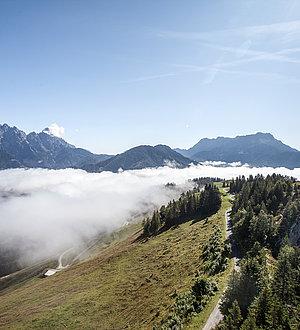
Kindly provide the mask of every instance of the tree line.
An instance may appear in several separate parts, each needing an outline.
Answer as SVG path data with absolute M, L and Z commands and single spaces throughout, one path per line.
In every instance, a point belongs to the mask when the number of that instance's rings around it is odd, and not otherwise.
M 299 221 L 300 211 L 300 187 L 293 178 L 273 174 L 266 177 L 259 175 L 255 177 L 250 176 L 247 180 L 243 177 L 239 177 L 230 184 L 230 192 L 236 194 L 232 209 L 232 219 L 234 238 L 242 252 L 248 252 L 257 241 L 263 246 L 269 248 L 275 256 L 278 253 L 286 236 L 291 237 L 291 231 L 297 221 Z
M 240 266 L 240 271 L 233 273 L 221 304 L 221 310 L 225 319 L 218 325 L 218 329 L 244 330 L 273 329 L 291 330 L 300 328 L 300 233 L 299 229 L 300 219 L 300 193 L 299 184 L 292 178 L 276 174 L 265 177 L 260 175 L 248 178 L 242 177 L 237 178 L 230 183 L 230 192 L 236 194 L 233 204 L 231 217 L 232 221 L 234 238 L 243 256 Z
M 205 185 L 204 189 L 202 189 L 200 184 L 192 190 L 182 193 L 179 199 L 170 201 L 167 205 L 163 205 L 160 209 L 153 212 L 152 216 L 145 219 L 143 226 L 144 235 L 148 237 L 156 234 L 160 231 L 166 229 L 197 217 L 198 218 L 205 218 L 217 212 L 221 205 L 221 195 L 219 189 L 214 184 L 210 183 Z M 199 181 L 200 179 L 194 179 Z

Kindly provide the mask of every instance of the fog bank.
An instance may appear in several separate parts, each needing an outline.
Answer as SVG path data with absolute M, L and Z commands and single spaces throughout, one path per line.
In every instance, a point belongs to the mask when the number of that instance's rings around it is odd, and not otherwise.
M 0 192 L 11 197 L 0 198 L 0 240 L 8 246 L 18 244 L 23 250 L 25 256 L 33 259 L 49 256 L 79 243 L 83 240 L 103 231 L 111 231 L 119 227 L 134 216 L 150 210 L 178 196 L 180 192 L 164 188 L 165 183 L 172 182 L 182 185 L 186 184 L 186 189 L 191 187 L 186 180 L 198 177 L 217 177 L 229 179 L 239 175 L 250 175 L 279 173 L 300 178 L 300 169 L 290 170 L 283 168 L 252 168 L 245 166 L 237 166 L 217 167 L 210 164 L 194 166 L 184 169 L 178 169 L 166 167 L 155 169 L 147 169 L 114 173 L 109 172 L 97 173 L 90 173 L 80 170 L 66 169 L 68 170 L 18 169 L 0 171 Z

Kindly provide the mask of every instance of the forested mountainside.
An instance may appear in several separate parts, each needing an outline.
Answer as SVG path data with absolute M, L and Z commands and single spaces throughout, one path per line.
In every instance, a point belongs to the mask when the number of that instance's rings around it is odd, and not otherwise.
M 246 178 L 242 177 L 238 178 L 230 184 L 230 191 L 236 195 L 232 209 L 233 236 L 243 257 L 240 266 L 240 271 L 234 272 L 222 301 L 221 309 L 225 317 L 224 321 L 219 325 L 218 329 L 299 329 L 300 325 L 300 233 L 299 229 L 300 215 L 300 186 L 294 179 L 278 175 L 272 175 L 265 178 L 261 176 Z
M 160 145 L 154 146 L 145 145 L 132 148 L 122 153 L 108 159 L 95 164 L 89 164 L 83 167 L 85 170 L 93 172 L 109 171 L 116 172 L 121 169 L 126 170 L 149 168 L 159 167 L 168 165 L 169 166 L 181 168 L 187 167 L 189 165 L 194 162 L 192 160 L 171 149 L 171 148 L 165 145 Z
M 163 205 L 160 209 L 154 212 L 151 218 L 144 219 L 144 236 L 150 236 L 156 234 L 171 227 L 182 223 L 189 219 L 194 218 L 202 219 L 211 215 L 217 212 L 221 206 L 221 197 L 220 192 L 216 186 L 212 184 L 206 184 L 203 190 L 199 187 L 181 194 L 181 196 L 177 201 L 173 200 L 167 206 Z

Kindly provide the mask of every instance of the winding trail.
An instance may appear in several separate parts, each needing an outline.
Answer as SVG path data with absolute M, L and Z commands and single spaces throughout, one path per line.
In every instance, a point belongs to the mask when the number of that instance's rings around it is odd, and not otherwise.
M 66 250 L 59 256 L 58 261 L 58 266 L 55 268 L 48 269 L 45 273 L 44 276 L 48 277 L 53 275 L 62 270 L 67 268 L 73 264 L 76 261 L 80 260 L 81 256 L 97 244 L 98 244 L 98 240 L 90 245 L 85 249 L 82 251 L 77 255 L 70 260 L 68 261 L 70 262 L 65 265 L 63 265 L 63 259 L 65 256 L 66 255 L 73 250 L 75 250 L 75 247 L 72 247 Z
M 60 270 L 66 268 L 70 265 L 68 264 L 64 266 L 63 265 L 63 257 L 69 252 L 74 249 L 73 247 L 63 252 L 60 256 L 58 260 L 58 267 L 55 269 Z
M 232 254 L 234 262 L 234 269 L 235 271 L 239 271 L 240 266 L 239 268 L 238 261 L 240 260 L 236 243 L 235 242 L 232 237 L 232 226 L 230 217 L 230 213 L 231 209 L 229 209 L 225 212 L 226 226 L 226 238 L 229 238 L 231 244 Z M 209 317 L 205 325 L 202 330 L 209 330 L 214 329 L 217 325 L 223 318 L 223 316 L 220 310 L 221 299 L 219 299 L 215 307 Z
M 63 263 L 63 257 L 72 250 L 74 249 L 73 247 L 68 249 L 61 254 L 58 259 L 58 264 L 57 268 L 49 269 L 44 273 L 44 276 L 48 277 L 53 275 L 58 272 L 70 266 L 69 264 L 68 264 L 64 266 Z

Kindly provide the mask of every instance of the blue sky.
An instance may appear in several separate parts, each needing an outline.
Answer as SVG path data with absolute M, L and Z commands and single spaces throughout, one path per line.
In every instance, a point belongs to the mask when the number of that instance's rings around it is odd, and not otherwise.
M 270 132 L 292 146 L 300 149 L 299 129 L 300 113 L 300 2 L 295 0 L 198 1 L 154 1 L 48 0 L 0 0 L 0 122 L 15 125 L 26 131 L 39 131 L 54 122 L 65 128 L 64 138 L 70 142 L 95 152 L 116 153 L 140 144 L 167 144 L 173 147 L 189 147 L 203 137 L 232 136 L 262 131 Z

